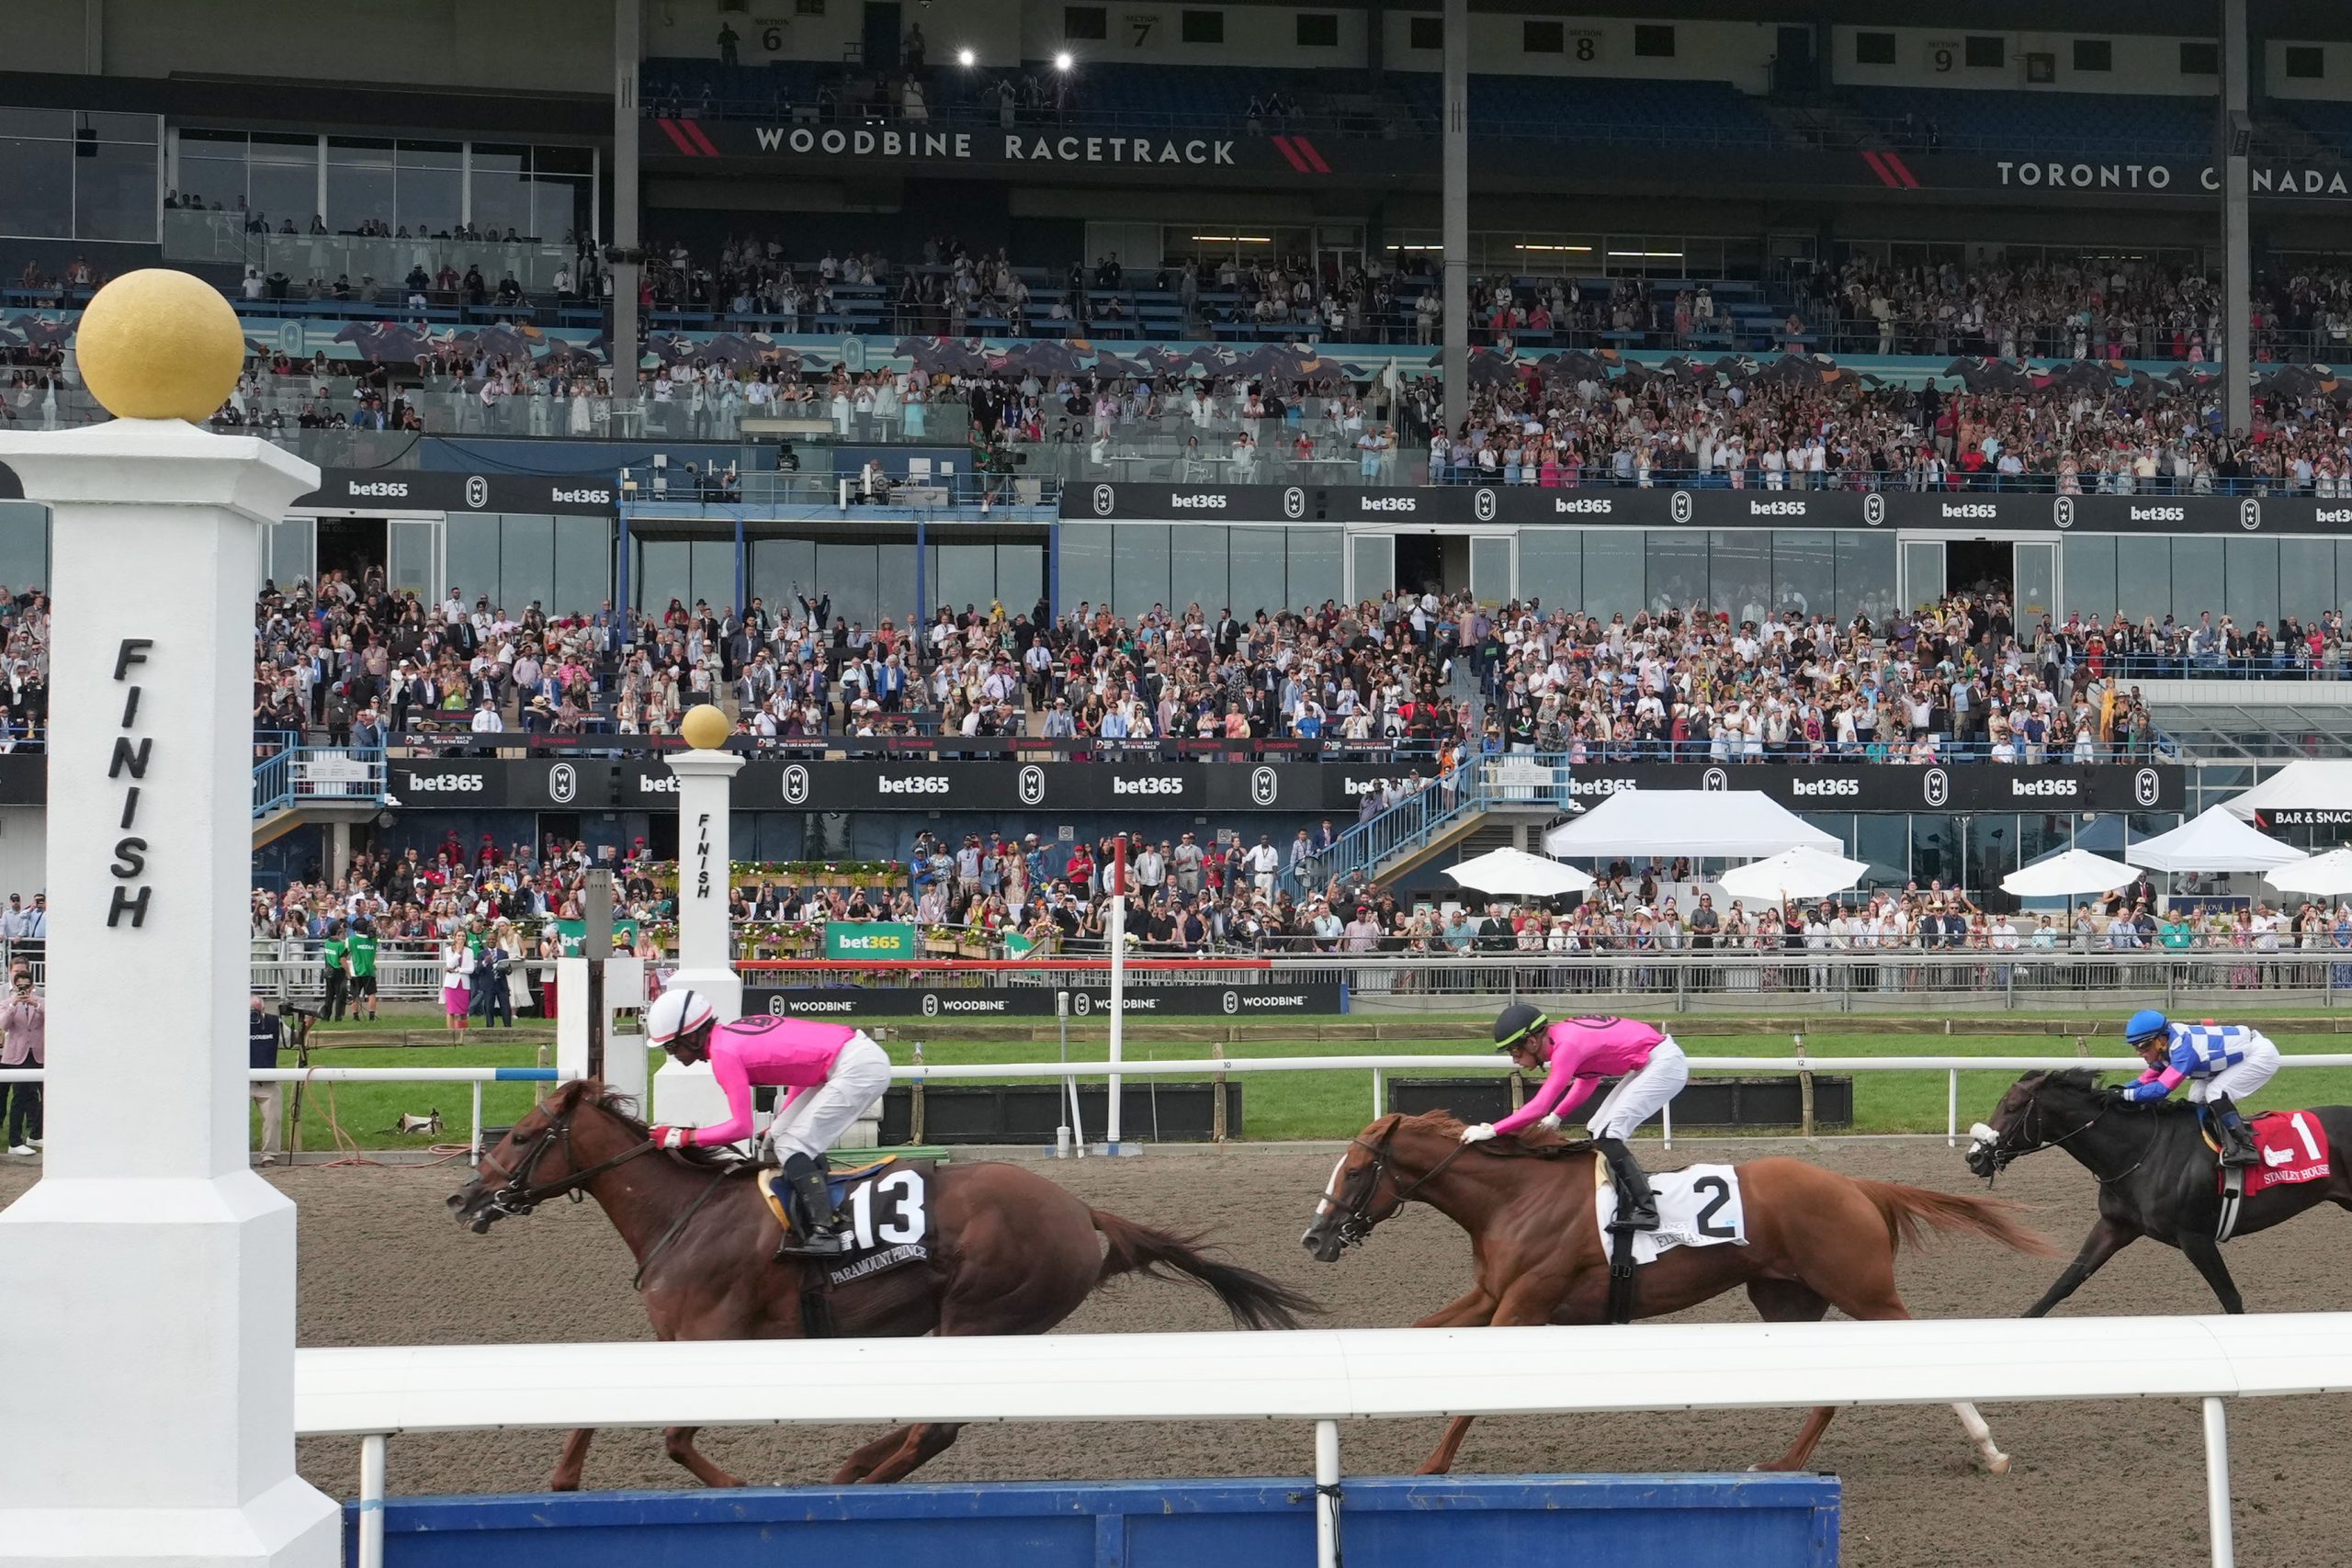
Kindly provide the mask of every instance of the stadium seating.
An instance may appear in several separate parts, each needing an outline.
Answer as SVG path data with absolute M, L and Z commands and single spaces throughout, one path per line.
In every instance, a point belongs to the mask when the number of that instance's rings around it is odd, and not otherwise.
M 1927 147 L 1932 124 L 1934 143 L 1944 151 L 2001 154 L 2197 157 L 2210 153 L 2213 140 L 2213 102 L 2205 97 L 2008 89 L 1980 90 L 1854 87 L 1844 91 L 1846 101 L 1897 145 Z
M 1472 74 L 1469 85 L 1471 113 L 1481 135 L 1580 141 L 1691 143 L 1766 146 L 1776 141 L 1776 128 L 1750 98 L 1728 82 Z M 1423 131 L 1437 134 L 1442 114 L 1442 78 L 1434 73 L 1410 73 L 1396 77 Z

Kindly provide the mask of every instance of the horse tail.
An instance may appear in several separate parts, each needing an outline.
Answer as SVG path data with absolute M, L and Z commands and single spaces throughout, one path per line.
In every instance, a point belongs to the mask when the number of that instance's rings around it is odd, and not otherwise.
M 1887 1227 L 1890 1242 L 1896 1247 L 1922 1245 L 1930 1230 L 1973 1234 L 2018 1252 L 2038 1257 L 2055 1256 L 2056 1249 L 2046 1237 L 2018 1221 L 2020 1206 L 2010 1201 L 1939 1191 L 1907 1185 L 1855 1179 L 1855 1184 L 1880 1213 Z
M 1098 1286 L 1124 1275 L 1136 1274 L 1163 1279 L 1186 1276 L 1212 1290 L 1229 1311 L 1237 1326 L 1254 1329 L 1299 1327 L 1299 1314 L 1322 1312 L 1317 1303 L 1255 1271 L 1210 1259 L 1200 1251 L 1201 1236 L 1179 1236 L 1099 1210 L 1090 1210 L 1093 1225 L 1108 1244 L 1097 1281 Z

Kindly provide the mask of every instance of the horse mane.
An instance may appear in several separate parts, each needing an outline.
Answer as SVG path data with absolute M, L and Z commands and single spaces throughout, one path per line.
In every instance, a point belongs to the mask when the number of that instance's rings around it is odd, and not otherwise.
M 642 1139 L 650 1135 L 650 1127 L 638 1114 L 634 1098 L 607 1087 L 601 1079 L 590 1077 L 561 1084 L 549 1097 L 545 1108 L 559 1114 L 585 1108 L 600 1111 Z M 691 1146 L 667 1151 L 671 1158 L 712 1174 L 747 1174 L 756 1168 L 756 1162 L 747 1161 L 730 1150 Z
M 1513 1137 L 1496 1138 L 1475 1145 L 1476 1152 L 1491 1157 L 1553 1157 L 1563 1153 L 1581 1151 L 1586 1145 L 1580 1141 L 1572 1141 L 1558 1132 L 1532 1127 Z M 1415 1115 L 1396 1114 L 1394 1120 L 1397 1128 L 1408 1128 L 1457 1142 L 1466 1123 L 1448 1111 L 1435 1110 Z
M 2057 1088 L 2087 1095 L 2099 1093 L 2103 1087 L 2098 1070 L 2088 1067 L 2074 1067 L 2044 1074 L 2039 1089 Z M 2133 1107 L 2135 1113 L 2163 1115 L 2193 1115 L 2197 1108 L 2191 1103 L 2168 1099 Z

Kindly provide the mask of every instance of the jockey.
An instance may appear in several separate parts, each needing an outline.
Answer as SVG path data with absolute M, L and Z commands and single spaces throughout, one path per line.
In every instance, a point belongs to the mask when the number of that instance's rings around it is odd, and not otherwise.
M 1493 1029 L 1497 1045 L 1525 1073 L 1544 1066 L 1546 1079 L 1537 1096 L 1496 1123 L 1465 1127 L 1461 1139 L 1469 1144 L 1522 1132 L 1531 1125 L 1555 1131 L 1564 1117 L 1589 1098 L 1602 1077 L 1623 1075 L 1586 1124 L 1595 1146 L 1607 1161 L 1621 1199 L 1620 1222 L 1633 1229 L 1655 1230 L 1659 1223 L 1655 1195 L 1625 1142 L 1637 1127 L 1666 1105 L 1688 1082 L 1687 1059 L 1671 1037 L 1644 1022 L 1611 1017 L 1566 1019 L 1555 1022 L 1532 1004 L 1515 1003 L 1502 1010 Z
M 2256 1093 L 2280 1068 L 2280 1053 L 2260 1031 L 2242 1025 L 2174 1023 L 2159 1010 L 2142 1010 L 2132 1015 L 2125 1027 L 2127 1041 L 2147 1064 L 2147 1069 L 2136 1081 L 2113 1091 L 2126 1104 L 2162 1101 L 2185 1079 L 2189 1082 L 2188 1100 L 2205 1104 L 2221 1133 L 2222 1162 L 2227 1166 L 2253 1166 L 2258 1162 L 2255 1143 L 2234 1101 Z
M 797 1238 L 787 1235 L 776 1256 L 838 1256 L 851 1249 L 830 1201 L 824 1156 L 834 1140 L 881 1098 L 889 1084 L 890 1064 L 883 1050 L 864 1032 L 845 1025 L 797 1018 L 761 1015 L 718 1025 L 711 999 L 681 987 L 664 991 L 647 1011 L 649 1038 L 683 1064 L 708 1060 L 730 1112 L 725 1122 L 696 1128 L 654 1125 L 649 1134 L 661 1148 L 711 1147 L 739 1141 L 753 1134 L 753 1085 L 780 1086 L 790 1089 L 779 1105 L 765 1134 L 796 1199 L 802 1222 Z

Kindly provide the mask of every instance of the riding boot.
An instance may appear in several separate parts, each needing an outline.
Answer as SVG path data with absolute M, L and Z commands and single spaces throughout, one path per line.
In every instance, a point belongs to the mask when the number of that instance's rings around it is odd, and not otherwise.
M 1606 1159 L 1618 1194 L 1618 1206 L 1611 1228 L 1647 1231 L 1657 1230 L 1660 1222 L 1655 1196 L 1646 1177 L 1623 1140 L 1612 1137 L 1598 1137 L 1593 1140 L 1594 1146 Z
M 826 1169 L 821 1163 L 797 1153 L 784 1161 L 784 1174 L 792 1190 L 799 1223 L 795 1235 L 787 1235 L 778 1250 L 777 1257 L 838 1257 L 851 1250 L 850 1238 L 842 1234 L 829 1191 Z
M 2206 1101 L 2209 1113 L 2220 1131 L 2220 1160 L 2224 1167 L 2252 1167 L 2258 1164 L 2258 1152 L 2243 1116 L 2227 1094 L 2211 1094 Z

